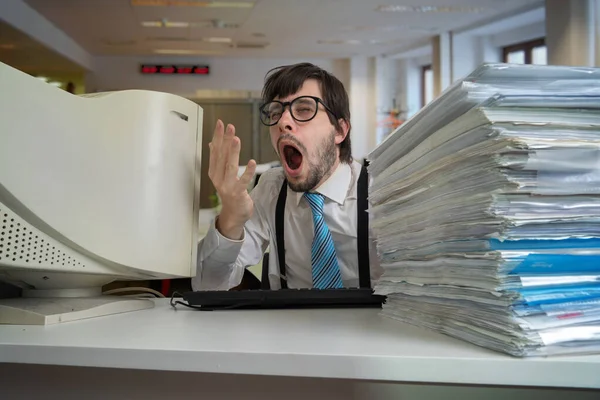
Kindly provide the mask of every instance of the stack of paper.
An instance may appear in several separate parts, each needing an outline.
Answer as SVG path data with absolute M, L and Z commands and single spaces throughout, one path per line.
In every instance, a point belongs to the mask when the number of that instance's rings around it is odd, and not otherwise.
M 371 221 L 380 260 L 385 272 L 376 286 L 376 293 L 388 296 L 382 315 L 442 332 L 482 346 L 520 356 L 600 351 L 600 69 L 494 64 L 483 66 L 449 89 L 394 132 L 369 155 L 371 183 L 369 194 Z

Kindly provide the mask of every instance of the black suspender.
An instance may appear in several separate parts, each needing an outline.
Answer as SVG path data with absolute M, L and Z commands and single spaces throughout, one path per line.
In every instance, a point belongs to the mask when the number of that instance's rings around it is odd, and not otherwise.
M 287 195 L 287 180 L 284 180 L 278 199 L 276 209 L 276 221 L 275 221 L 278 261 L 280 272 L 280 280 L 282 290 L 287 288 L 286 274 L 285 253 L 284 230 L 284 213 Z
M 280 283 L 282 289 L 287 289 L 286 273 L 285 268 L 285 254 L 284 231 L 284 213 L 287 196 L 287 181 L 285 178 L 280 190 L 276 206 L 275 217 L 275 231 L 278 261 L 280 272 Z M 268 258 L 263 259 L 261 287 L 264 291 L 270 289 L 270 285 L 268 273 L 269 271 Z
M 360 173 L 357 185 L 357 246 L 359 273 L 359 284 L 361 288 L 371 288 L 370 273 L 369 246 L 369 222 L 367 210 L 368 210 L 368 180 L 367 165 L 366 161 Z M 287 286 L 285 264 L 284 222 L 284 213 L 287 194 L 287 180 L 284 179 L 279 195 L 276 207 L 275 216 L 275 230 L 278 260 L 280 272 L 281 288 L 286 290 Z M 269 268 L 267 259 L 263 260 L 262 281 L 262 289 L 270 289 L 268 273 Z
M 358 181 L 357 190 L 357 247 L 359 271 L 359 283 L 361 288 L 371 288 L 370 273 L 369 244 L 369 228 L 368 205 L 368 180 L 367 165 L 365 161 L 365 165 L 361 169 Z

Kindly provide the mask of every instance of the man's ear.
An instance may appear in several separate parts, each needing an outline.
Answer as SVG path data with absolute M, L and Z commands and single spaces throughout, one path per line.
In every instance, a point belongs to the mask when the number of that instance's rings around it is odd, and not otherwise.
M 338 144 L 342 143 L 345 139 L 350 129 L 350 124 L 347 120 L 340 118 L 338 121 L 340 127 L 341 128 L 337 130 L 335 139 L 335 143 Z

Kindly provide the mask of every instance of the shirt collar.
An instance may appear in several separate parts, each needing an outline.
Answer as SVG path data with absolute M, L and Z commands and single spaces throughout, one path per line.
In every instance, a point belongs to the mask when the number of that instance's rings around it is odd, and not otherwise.
M 338 166 L 331 176 L 313 192 L 319 193 L 343 206 L 346 197 L 352 176 L 351 166 L 349 164 L 340 162 Z M 303 192 L 293 192 L 296 197 L 295 200 L 296 204 L 298 206 L 303 195 Z

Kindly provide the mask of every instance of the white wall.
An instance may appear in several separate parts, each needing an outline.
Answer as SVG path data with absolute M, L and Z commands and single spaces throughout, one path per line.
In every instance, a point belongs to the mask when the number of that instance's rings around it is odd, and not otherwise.
M 397 76 L 398 70 L 397 65 L 397 61 L 389 58 L 377 57 L 375 61 L 376 65 L 375 87 L 376 89 L 376 115 L 377 119 L 376 140 L 375 144 L 379 144 L 386 135 L 390 133 L 390 129 L 381 122 L 389 117 L 389 112 L 394 106 L 394 99 L 396 99 L 396 107 L 399 108 L 398 78 Z
M 500 31 L 493 34 L 482 34 L 482 29 L 461 32 L 453 35 L 452 56 L 452 82 L 463 78 L 484 62 L 502 62 L 502 48 L 511 45 L 545 37 L 546 34 L 544 21 L 538 21 L 520 27 L 508 29 L 504 31 Z
M 479 37 L 466 33 L 452 35 L 452 79 L 451 77 L 452 82 L 462 78 L 467 75 L 476 68 L 479 62 L 479 54 L 478 47 L 480 46 Z
M 350 60 L 350 108 L 352 129 L 351 134 L 353 159 L 361 160 L 375 147 L 377 131 L 376 130 L 377 119 L 376 112 L 376 82 L 375 78 L 376 72 L 376 62 L 374 58 L 368 57 L 355 57 Z
M 543 8 L 537 8 L 500 20 L 495 20 L 479 26 L 451 33 L 451 51 L 448 55 L 447 49 L 442 40 L 434 38 L 431 46 L 417 48 L 399 53 L 395 56 L 403 59 L 397 69 L 398 81 L 403 85 L 401 106 L 410 118 L 421 108 L 421 76 L 420 67 L 427 64 L 434 65 L 435 81 L 441 83 L 442 88 L 446 87 L 447 75 L 451 73 L 450 83 L 465 77 L 483 63 L 502 62 L 502 47 L 541 38 L 546 36 L 545 14 Z M 444 66 L 441 71 L 436 71 L 436 63 Z M 427 57 L 422 54 L 422 49 L 427 49 Z M 440 57 L 450 58 L 445 63 Z M 432 53 L 437 50 L 437 54 Z
M 421 107 L 422 90 L 421 85 L 421 66 L 426 64 L 421 64 L 421 60 L 414 58 L 408 58 L 400 61 L 398 69 L 398 78 L 403 89 L 400 99 L 400 108 L 405 111 L 408 118 L 412 117 Z
M 538 22 L 496 34 L 491 36 L 491 42 L 494 46 L 499 48 L 533 40 L 545 37 L 546 33 L 545 21 Z
M 97 57 L 94 61 L 95 71 L 86 78 L 86 89 L 90 92 L 130 89 L 141 89 L 167 92 L 186 97 L 195 97 L 198 91 L 212 90 L 237 91 L 261 91 L 264 82 L 265 74 L 273 67 L 305 61 L 311 62 L 329 71 L 333 70 L 334 60 L 261 59 L 213 58 L 195 58 L 191 62 L 189 58 L 176 57 L 167 59 L 160 57 Z M 156 64 L 209 65 L 210 69 L 210 74 L 206 76 L 164 75 L 142 75 L 139 71 L 142 63 Z
M 485 63 L 496 63 L 502 61 L 502 57 L 501 50 L 492 43 L 491 36 L 479 36 L 478 39 L 477 56 L 477 60 L 478 64 Z

